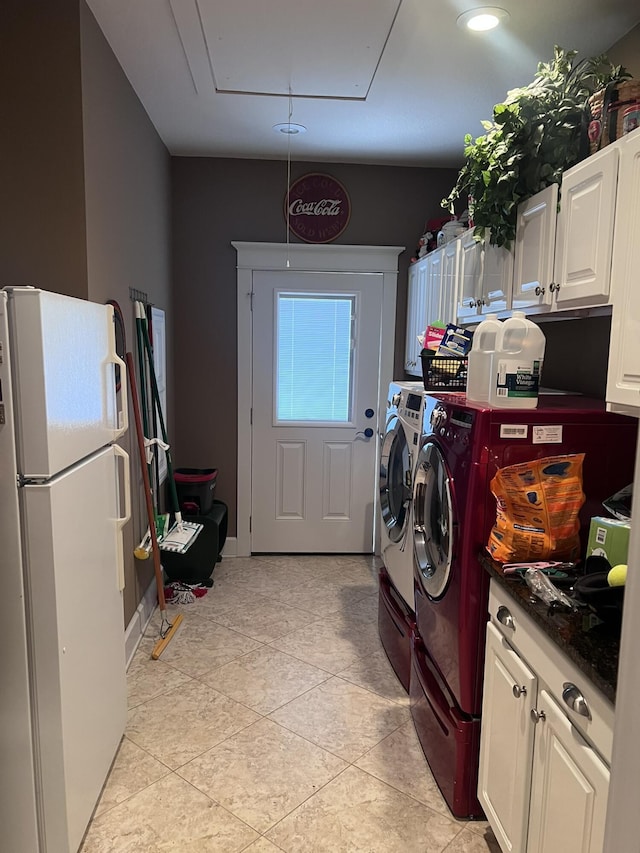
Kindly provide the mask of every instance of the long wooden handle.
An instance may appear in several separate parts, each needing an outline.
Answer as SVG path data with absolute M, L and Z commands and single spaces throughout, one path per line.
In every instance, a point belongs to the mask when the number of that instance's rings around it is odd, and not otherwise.
M 161 612 L 166 610 L 159 545 L 157 537 L 149 476 L 147 464 L 143 430 L 138 399 L 133 358 L 132 353 L 126 352 L 126 361 L 135 423 L 141 470 L 142 474 L 149 529 L 151 538 L 153 562 L 157 589 L 159 607 Z

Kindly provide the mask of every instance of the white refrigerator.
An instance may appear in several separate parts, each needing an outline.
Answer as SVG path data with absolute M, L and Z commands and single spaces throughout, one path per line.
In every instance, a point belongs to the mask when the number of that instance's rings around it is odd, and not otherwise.
M 10 853 L 76 853 L 121 739 L 126 721 L 126 683 L 122 592 L 124 584 L 122 528 L 131 514 L 128 455 L 114 443 L 127 430 L 125 366 L 115 353 L 113 308 L 32 288 L 0 289 L 0 705 L 0 759 L 3 777 L 0 786 L 0 847 Z

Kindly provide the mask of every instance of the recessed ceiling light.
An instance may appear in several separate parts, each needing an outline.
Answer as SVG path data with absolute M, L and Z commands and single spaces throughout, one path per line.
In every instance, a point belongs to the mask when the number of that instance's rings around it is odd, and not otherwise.
M 273 126 L 273 131 L 289 135 L 303 134 L 308 129 L 303 125 L 287 122 L 285 123 L 280 123 Z
M 461 14 L 457 19 L 457 22 L 460 27 L 469 29 L 480 32 L 491 30 L 498 26 L 500 22 L 510 16 L 507 11 L 498 7 L 477 7 Z

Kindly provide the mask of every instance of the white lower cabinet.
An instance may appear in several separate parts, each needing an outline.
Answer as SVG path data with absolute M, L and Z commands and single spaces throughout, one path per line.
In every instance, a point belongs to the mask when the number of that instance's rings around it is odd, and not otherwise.
M 614 708 L 499 585 L 492 580 L 485 664 L 478 795 L 502 851 L 510 853 L 603 853 Z

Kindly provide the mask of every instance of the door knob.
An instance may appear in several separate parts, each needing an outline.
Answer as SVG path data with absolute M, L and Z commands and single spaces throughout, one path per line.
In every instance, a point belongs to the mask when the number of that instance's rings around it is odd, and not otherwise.
M 369 419 L 373 417 L 375 413 L 373 409 L 371 408 L 367 408 L 364 413 L 366 418 Z
M 374 430 L 371 428 L 367 428 L 363 431 L 359 431 L 356 433 L 356 437 L 357 437 L 361 435 L 368 439 L 370 439 L 374 434 Z

